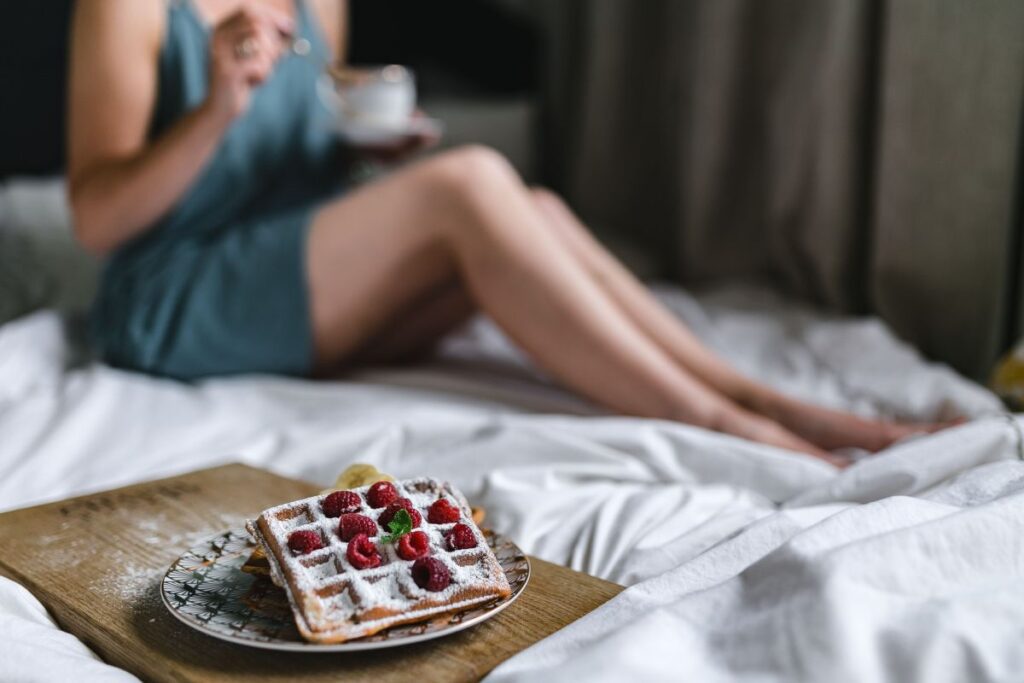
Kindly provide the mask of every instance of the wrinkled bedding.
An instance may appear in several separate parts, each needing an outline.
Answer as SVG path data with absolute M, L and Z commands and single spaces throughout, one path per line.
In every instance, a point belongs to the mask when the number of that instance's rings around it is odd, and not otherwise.
M 608 416 L 547 382 L 487 321 L 479 320 L 446 342 L 436 359 L 416 369 L 368 371 L 342 380 L 318 383 L 269 377 L 224 379 L 188 385 L 136 376 L 93 363 L 68 368 L 73 352 L 59 316 L 43 312 L 0 326 L 0 510 L 236 460 L 325 484 L 352 461 L 369 462 L 400 477 L 424 474 L 449 479 L 488 510 L 489 525 L 511 535 L 532 554 L 630 586 L 620 597 L 498 667 L 492 680 L 530 680 L 719 680 L 1013 680 L 1024 664 L 1024 469 L 1019 418 L 1005 413 L 992 395 L 943 367 L 926 363 L 876 321 L 828 318 L 754 289 L 732 289 L 696 296 L 664 289 L 661 296 L 706 342 L 745 371 L 797 396 L 871 415 L 928 419 L 968 415 L 972 422 L 936 435 L 911 439 L 841 472 L 817 460 L 679 424 Z M 121 680 L 128 675 L 96 661 L 79 641 L 59 631 L 25 589 L 0 578 L 0 680 Z

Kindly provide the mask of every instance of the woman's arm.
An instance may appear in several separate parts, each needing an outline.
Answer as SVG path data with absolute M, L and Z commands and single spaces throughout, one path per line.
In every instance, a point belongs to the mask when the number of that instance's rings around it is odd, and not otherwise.
M 76 234 L 83 245 L 97 253 L 109 252 L 136 235 L 160 218 L 182 197 L 210 157 L 230 123 L 247 107 L 251 91 L 267 78 L 282 50 L 280 34 L 292 32 L 291 20 L 280 12 L 247 4 L 216 26 L 211 41 L 210 91 L 202 105 L 178 121 L 150 145 L 145 138 L 156 98 L 157 66 L 164 21 L 165 4 L 157 0 L 86 0 L 77 3 L 72 34 L 69 107 L 68 187 Z M 256 50 L 248 54 L 240 54 L 237 47 L 249 39 Z

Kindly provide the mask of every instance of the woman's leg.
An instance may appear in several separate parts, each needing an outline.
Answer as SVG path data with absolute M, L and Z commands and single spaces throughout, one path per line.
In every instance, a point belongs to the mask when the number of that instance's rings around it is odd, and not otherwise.
M 384 326 L 379 334 L 368 339 L 347 361 L 351 365 L 408 363 L 420 360 L 430 354 L 443 337 L 468 321 L 476 310 L 475 304 L 461 285 L 454 281 L 431 292 L 404 309 L 397 311 Z
M 594 401 L 626 414 L 680 420 L 787 448 L 825 455 L 817 448 L 767 418 L 752 414 L 710 389 L 672 359 L 626 316 L 553 232 L 513 170 L 497 154 L 481 148 L 467 148 L 443 154 L 400 171 L 323 208 L 313 221 L 308 244 L 308 274 L 317 358 L 321 368 L 342 362 L 385 329 L 394 315 L 412 305 L 424 295 L 458 277 L 474 301 L 551 374 Z
M 905 436 L 918 431 L 936 429 L 940 425 L 905 425 L 868 420 L 850 414 L 811 405 L 785 396 L 742 375 L 706 347 L 669 311 L 616 259 L 593 237 L 560 198 L 549 191 L 539 188 L 532 191 L 535 202 L 567 246 L 581 261 L 594 278 L 629 317 L 677 362 L 703 381 L 745 407 L 765 415 L 825 449 L 853 446 L 876 451 Z

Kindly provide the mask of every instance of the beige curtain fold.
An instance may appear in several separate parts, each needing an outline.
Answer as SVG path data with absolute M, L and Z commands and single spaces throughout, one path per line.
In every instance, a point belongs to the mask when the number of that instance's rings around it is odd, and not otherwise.
M 1021 242 L 1022 142 L 1024 91 L 1024 3 L 1013 0 L 894 0 L 886 4 L 876 179 L 872 220 L 874 246 L 871 252 L 871 294 L 876 310 L 904 336 L 917 342 L 928 355 L 945 360 L 966 372 L 981 375 L 988 371 L 996 354 L 1021 332 L 1015 315 L 1018 273 L 1022 261 Z
M 927 353 L 973 375 L 983 375 L 1019 320 L 1021 151 L 1024 92 L 1024 3 L 1013 0 L 560 0 L 544 6 L 554 36 L 546 145 L 548 176 L 589 221 L 660 256 L 663 267 L 689 285 L 736 278 L 768 278 L 798 296 L 843 312 L 876 312 Z

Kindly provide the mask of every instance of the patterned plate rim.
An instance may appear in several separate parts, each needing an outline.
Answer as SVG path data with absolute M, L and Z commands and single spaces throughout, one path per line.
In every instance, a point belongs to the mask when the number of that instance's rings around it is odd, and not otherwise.
M 441 638 L 467 629 L 494 617 L 516 601 L 528 585 L 532 572 L 532 566 L 528 556 L 509 538 L 492 530 L 483 530 L 492 549 L 501 544 L 509 544 L 525 564 L 525 577 L 508 598 L 501 600 L 485 612 L 469 619 L 437 628 L 433 631 L 381 640 L 357 639 L 340 643 L 323 644 L 299 640 L 261 639 L 248 638 L 220 631 L 210 627 L 203 621 L 183 613 L 172 605 L 168 585 L 173 582 L 171 575 L 188 556 L 202 557 L 209 554 L 211 546 L 219 539 L 232 537 L 248 538 L 248 532 L 242 527 L 213 535 L 183 552 L 170 566 L 162 578 L 160 592 L 161 600 L 167 609 L 176 619 L 195 630 L 223 641 L 255 648 L 279 651 L 318 652 L 349 652 L 391 648 Z M 217 564 L 218 560 L 236 557 L 236 554 L 218 557 L 212 564 Z

